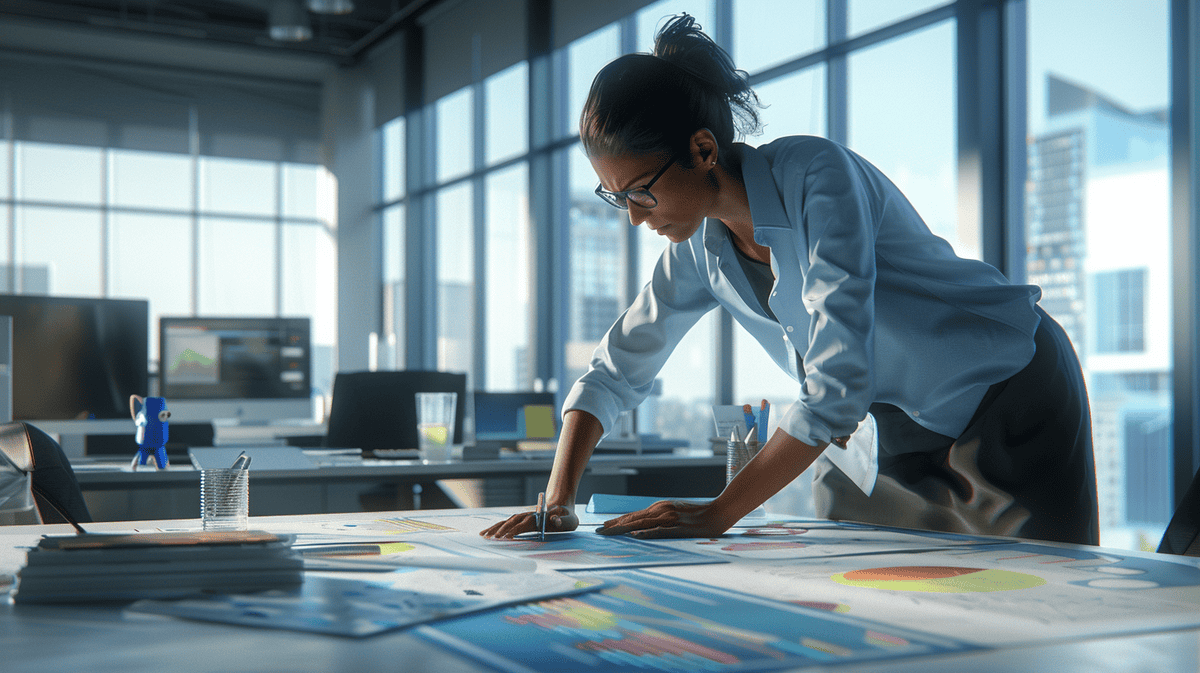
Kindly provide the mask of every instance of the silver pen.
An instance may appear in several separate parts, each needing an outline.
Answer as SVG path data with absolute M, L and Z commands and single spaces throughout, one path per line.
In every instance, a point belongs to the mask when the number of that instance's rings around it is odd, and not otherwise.
M 535 514 L 535 519 L 538 529 L 538 537 L 539 541 L 545 541 L 545 536 L 547 515 L 545 499 L 545 492 L 540 492 L 538 498 L 537 510 Z

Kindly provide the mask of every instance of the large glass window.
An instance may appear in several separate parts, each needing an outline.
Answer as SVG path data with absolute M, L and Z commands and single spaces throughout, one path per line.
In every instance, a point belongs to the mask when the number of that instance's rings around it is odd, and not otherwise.
M 277 211 L 277 165 L 271 162 L 211 157 L 202 157 L 200 161 L 200 207 L 202 211 L 224 214 L 240 214 L 273 217 Z
M 849 146 L 886 174 L 907 197 L 932 231 L 952 244 L 959 256 L 979 259 L 980 253 L 979 232 L 959 230 L 957 214 L 957 174 L 955 21 L 948 21 L 853 54 L 848 58 L 849 82 Z
M 436 176 L 439 182 L 444 182 L 470 173 L 473 167 L 473 90 L 469 87 L 465 87 L 439 100 L 436 104 L 437 144 Z
M 753 74 L 781 64 L 825 46 L 826 22 L 824 0 L 733 0 L 734 27 L 731 54 L 737 67 Z
M 523 61 L 489 78 L 485 83 L 485 94 L 487 123 L 485 131 L 486 163 L 490 165 L 524 154 L 528 147 L 528 82 L 529 76 L 527 63 Z
M 198 314 L 205 315 L 259 316 L 275 314 L 276 272 L 276 225 L 272 222 L 212 217 L 205 217 L 200 219 L 200 268 Z
M 438 319 L 437 365 L 439 370 L 472 373 L 474 340 L 474 245 L 472 195 L 472 186 L 468 181 L 440 190 L 436 196 Z
M 379 367 L 387 369 L 405 369 L 406 323 L 405 230 L 406 205 L 401 204 L 384 209 L 382 217 L 383 231 L 383 307 L 385 336 L 381 351 Z
M 1169 491 L 1171 422 L 1171 283 L 1169 126 L 1169 21 L 1167 0 L 1119 0 L 1097 13 L 1087 0 L 1029 0 L 1028 5 L 1028 165 L 1026 235 L 1028 281 L 1042 286 L 1042 306 L 1067 330 L 1083 363 L 1091 404 L 1100 508 L 1101 544 L 1154 549 L 1172 512 Z
M 99 211 L 68 208 L 26 206 L 16 208 L 15 217 L 18 233 L 15 261 L 21 273 L 17 284 L 27 293 L 85 296 L 102 296 L 101 256 L 96 252 L 102 249 L 102 219 Z M 152 276 L 152 266 L 147 276 Z
M 312 387 L 323 394 L 332 391 L 333 345 L 336 341 L 337 326 L 336 315 L 328 308 L 336 306 L 337 283 L 336 270 L 336 239 L 334 233 L 324 224 L 315 222 L 308 224 L 290 224 L 283 227 L 280 251 L 281 267 L 281 292 L 280 313 L 286 316 L 309 316 L 311 320 L 312 374 L 311 379 Z
M 103 162 L 103 151 L 97 148 L 26 142 L 16 145 L 16 190 L 13 197 L 19 200 L 98 205 L 102 200 L 101 181 Z
M 405 139 L 406 127 L 406 121 L 404 117 L 399 117 L 384 124 L 381 130 L 381 154 L 382 200 L 387 204 L 403 197 L 406 191 Z
M 112 150 L 110 154 L 110 192 L 109 203 L 117 207 L 128 207 L 184 211 L 192 209 L 193 191 L 193 162 L 190 156 L 163 153 L 117 150 Z
M 127 213 L 114 213 L 110 215 L 111 269 L 109 276 L 109 296 L 126 298 L 143 298 L 149 300 L 151 327 L 151 358 L 158 352 L 158 318 L 163 315 L 192 315 L 193 242 L 191 217 L 186 215 Z
M 590 87 L 595 76 L 603 66 L 620 55 L 620 32 L 618 24 L 611 24 L 572 43 L 566 49 L 567 67 L 567 103 L 568 107 L 565 119 L 557 130 L 559 136 L 569 136 L 578 133 L 578 124 Z
M 941 5 L 948 4 L 946 0 L 848 0 L 848 9 L 847 26 L 849 35 L 854 36 L 872 31 L 927 11 Z
M 585 372 L 598 342 L 626 306 L 626 237 L 630 228 L 627 213 L 616 209 L 597 198 L 594 191 L 597 181 L 595 173 L 579 145 L 567 149 L 569 168 L 569 204 L 568 235 L 570 274 L 568 294 L 568 322 L 564 356 L 566 385 L 570 385 Z
M 534 376 L 531 366 L 529 346 L 532 329 L 530 306 L 532 293 L 528 200 L 528 167 L 523 163 L 489 175 L 486 181 L 487 279 L 486 290 L 487 335 L 486 354 L 486 390 L 511 391 L 531 389 Z
M 826 69 L 823 64 L 772 80 L 756 87 L 755 91 L 764 107 L 758 110 L 763 127 L 762 135 L 745 139 L 747 143 L 757 146 L 785 136 L 796 135 L 820 135 L 826 126 L 826 104 L 825 85 Z

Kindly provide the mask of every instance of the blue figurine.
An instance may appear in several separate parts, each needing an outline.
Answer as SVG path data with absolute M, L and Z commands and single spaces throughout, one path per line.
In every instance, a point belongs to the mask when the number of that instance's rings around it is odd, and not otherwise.
M 171 412 L 166 408 L 165 397 L 141 397 L 133 394 L 130 399 L 131 413 L 135 422 L 135 438 L 139 448 L 131 464 L 132 469 L 136 471 L 139 465 L 146 465 L 148 460 L 153 459 L 157 469 L 167 469 L 168 461 L 165 446 L 168 441 L 168 420 Z

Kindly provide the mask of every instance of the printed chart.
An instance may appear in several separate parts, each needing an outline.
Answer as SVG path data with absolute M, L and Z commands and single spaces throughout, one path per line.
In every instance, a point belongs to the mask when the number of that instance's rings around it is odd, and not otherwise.
M 918 553 L 895 553 L 806 559 L 795 563 L 739 565 L 739 573 L 719 573 L 703 567 L 658 568 L 647 572 L 711 584 L 738 591 L 900 624 L 918 624 L 925 631 L 987 645 L 1042 641 L 1088 635 L 1121 635 L 1172 625 L 1200 624 L 1200 568 L 1162 558 L 1028 543 L 1009 543 L 934 550 Z
M 510 574 L 402 569 L 370 581 L 362 581 L 361 576 L 309 575 L 299 589 L 240 595 L 217 595 L 174 601 L 140 601 L 131 605 L 129 610 L 206 621 L 349 636 L 366 636 L 446 617 L 554 596 L 558 597 L 594 590 L 598 584 L 573 579 L 556 573 L 528 573 Z
M 608 673 L 622 671 L 770 671 L 812 665 L 884 659 L 974 649 L 966 643 L 879 624 L 828 611 L 784 604 L 633 571 L 619 571 L 589 576 L 606 580 L 606 587 L 595 593 L 554 599 L 453 619 L 419 629 L 421 635 L 503 671 L 540 672 L 582 670 Z

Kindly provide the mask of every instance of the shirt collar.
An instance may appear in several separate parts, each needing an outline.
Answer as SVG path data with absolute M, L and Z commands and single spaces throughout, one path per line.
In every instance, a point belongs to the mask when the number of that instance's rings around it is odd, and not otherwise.
M 747 194 L 755 231 L 754 238 L 758 244 L 770 247 L 770 243 L 772 230 L 786 229 L 791 230 L 792 226 L 784 208 L 775 181 L 771 166 L 767 159 L 758 149 L 738 142 L 735 146 L 740 150 L 742 175 Z M 704 224 L 704 246 L 713 255 L 719 255 L 722 246 L 728 237 L 725 227 L 718 221 L 709 219 Z

